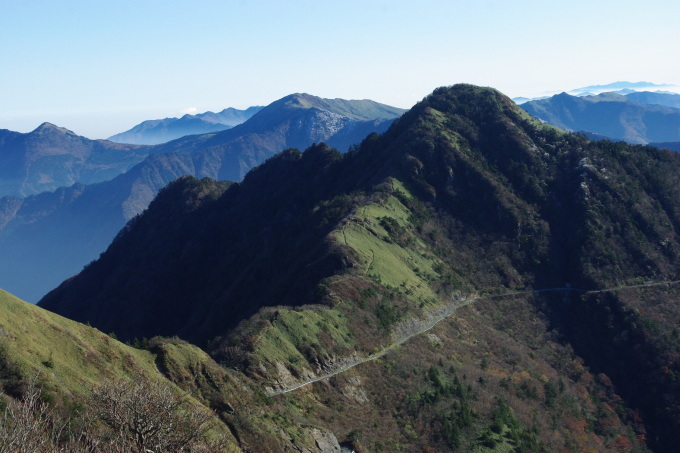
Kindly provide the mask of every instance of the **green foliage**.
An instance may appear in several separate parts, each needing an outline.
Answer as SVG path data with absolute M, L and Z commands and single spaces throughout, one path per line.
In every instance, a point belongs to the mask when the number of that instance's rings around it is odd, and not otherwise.
M 515 452 L 527 452 L 546 451 L 545 447 L 541 446 L 537 441 L 534 433 L 523 429 L 506 402 L 501 399 L 496 399 L 496 407 L 493 412 L 491 425 L 485 430 L 482 433 L 478 440 L 483 447 L 490 449 L 501 451 L 506 451 L 506 446 Z
M 357 428 L 350 431 L 350 432 L 347 436 L 348 441 L 354 443 L 356 443 L 360 441 L 363 435 L 362 430 Z
M 545 403 L 547 407 L 554 408 L 556 405 L 556 400 L 558 396 L 558 389 L 554 382 L 551 380 L 544 383 L 544 393 Z
M 398 222 L 394 219 L 390 217 L 384 216 L 379 219 L 380 220 L 380 224 L 385 230 L 389 236 L 390 239 L 403 247 L 409 246 L 413 239 L 410 238 L 406 230 L 400 226 Z
M 360 208 L 353 218 L 357 219 L 350 222 L 336 235 L 337 239 L 357 252 L 363 262 L 365 272 L 379 283 L 387 287 L 400 287 L 407 288 L 412 298 L 429 305 L 437 296 L 429 282 L 436 276 L 433 267 L 439 262 L 432 256 L 422 252 L 428 248 L 418 236 L 411 231 L 413 227 L 409 220 L 410 210 L 393 195 L 378 202 L 369 204 Z M 391 180 L 392 184 L 401 184 L 396 180 Z
M 324 360 L 347 350 L 354 343 L 348 327 L 348 321 L 342 313 L 333 309 L 307 310 L 294 310 L 278 309 L 271 322 L 270 327 L 266 328 L 254 346 L 254 355 L 256 359 L 272 365 L 279 363 L 292 365 L 291 368 L 298 369 L 315 360 Z
M 387 332 L 396 324 L 404 318 L 404 314 L 400 308 L 396 306 L 392 305 L 388 303 L 382 303 L 377 306 L 376 310 L 376 314 L 380 328 Z

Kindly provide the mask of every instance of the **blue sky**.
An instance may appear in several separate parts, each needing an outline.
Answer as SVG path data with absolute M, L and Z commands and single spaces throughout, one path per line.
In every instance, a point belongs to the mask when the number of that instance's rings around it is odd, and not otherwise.
M 533 95 L 622 80 L 680 84 L 680 61 L 678 57 L 680 2 L 651 0 L 644 1 L 424 0 L 263 1 L 233 0 L 0 0 L 0 128 L 27 132 L 46 120 L 91 138 L 105 138 L 147 119 L 178 116 L 185 112 L 268 104 L 290 93 L 303 92 L 329 98 L 370 99 L 407 109 L 438 86 L 463 82 L 494 87 L 511 96 Z

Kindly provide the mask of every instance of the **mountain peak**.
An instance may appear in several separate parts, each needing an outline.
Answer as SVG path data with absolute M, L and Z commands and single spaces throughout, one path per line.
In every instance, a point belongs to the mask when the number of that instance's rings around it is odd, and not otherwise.
M 450 86 L 438 88 L 412 109 L 417 115 L 428 107 L 438 111 L 467 118 L 474 121 L 482 119 L 487 120 L 493 117 L 510 115 L 515 119 L 522 117 L 521 110 L 511 99 L 495 89 L 467 84 L 458 84 Z
M 429 104 L 440 104 L 443 100 L 447 104 L 439 106 L 444 109 L 448 109 L 452 107 L 462 107 L 467 105 L 471 102 L 480 102 L 488 100 L 502 101 L 498 106 L 502 105 L 506 100 L 510 101 L 510 105 L 514 104 L 509 98 L 494 88 L 484 87 L 468 84 L 456 84 L 450 86 L 437 88 L 430 95 L 425 98 L 425 102 Z
M 269 111 L 281 109 L 317 109 L 326 111 L 340 115 L 351 119 L 360 121 L 380 119 L 393 119 L 403 114 L 407 110 L 386 105 L 370 100 L 350 100 L 337 98 L 333 99 L 323 98 L 305 93 L 294 93 L 279 99 L 262 110 L 266 113 Z
M 48 122 L 44 122 L 31 133 L 61 133 L 76 136 L 77 134 L 65 128 L 60 127 Z
M 318 106 L 323 99 L 322 98 L 305 93 L 295 93 L 284 97 L 279 102 L 287 106 L 306 109 L 311 108 Z

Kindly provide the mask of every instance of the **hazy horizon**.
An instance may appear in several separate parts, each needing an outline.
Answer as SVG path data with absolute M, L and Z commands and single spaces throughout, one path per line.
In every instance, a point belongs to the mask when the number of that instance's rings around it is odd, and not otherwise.
M 513 2 L 488 1 L 412 2 L 387 0 L 331 2 L 293 1 L 289 3 L 203 0 L 190 3 L 158 1 L 102 3 L 83 0 L 14 2 L 3 0 L 3 14 L 0 18 L 0 55 L 7 66 L 0 76 L 0 128 L 28 133 L 46 121 L 91 138 L 105 138 L 128 129 L 145 120 L 268 104 L 296 91 L 327 98 L 366 99 L 408 109 L 438 86 L 466 83 L 493 87 L 512 97 L 531 97 L 624 80 L 680 85 L 680 62 L 673 57 L 680 34 L 674 19 L 680 15 L 680 5 L 661 1 L 633 2 L 543 2 L 528 0 Z

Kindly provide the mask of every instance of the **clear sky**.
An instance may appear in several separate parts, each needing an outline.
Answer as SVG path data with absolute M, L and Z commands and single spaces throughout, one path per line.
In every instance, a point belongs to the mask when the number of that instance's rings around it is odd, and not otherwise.
M 530 96 L 623 80 L 680 85 L 680 3 L 676 0 L 558 0 L 260 0 L 0 0 L 0 128 L 28 132 L 46 120 L 91 138 L 104 138 L 125 130 L 146 119 L 180 116 L 184 112 L 216 110 L 266 104 L 298 91 L 329 98 L 370 99 L 407 109 L 438 86 L 463 82 L 494 87 L 511 96 Z

